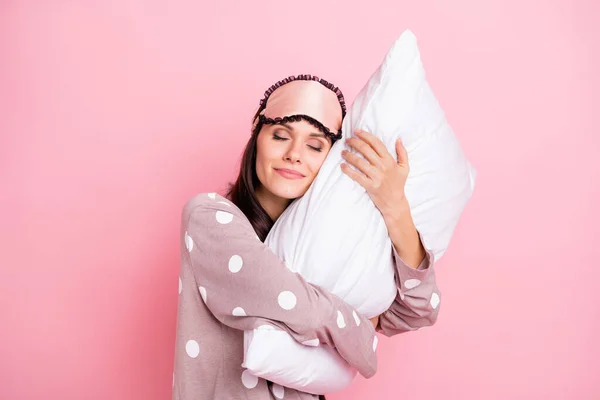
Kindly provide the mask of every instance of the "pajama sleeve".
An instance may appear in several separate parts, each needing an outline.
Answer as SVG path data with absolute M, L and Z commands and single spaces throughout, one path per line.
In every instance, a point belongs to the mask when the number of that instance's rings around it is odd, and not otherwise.
M 411 268 L 402 261 L 392 244 L 392 255 L 396 270 L 395 276 L 397 289 L 397 294 L 394 301 L 387 311 L 380 315 L 380 321 L 378 330 L 387 336 L 391 336 L 408 331 L 416 330 L 420 328 L 433 325 L 438 318 L 440 299 L 440 293 L 436 283 L 435 272 L 433 266 L 433 254 L 426 249 L 426 256 L 417 269 Z
M 297 342 L 310 345 L 322 344 L 334 347 L 342 358 L 367 378 L 375 375 L 377 362 L 373 344 L 376 340 L 375 331 L 370 321 L 356 312 L 353 308 L 334 295 L 305 281 L 300 275 L 289 270 L 274 252 L 259 240 L 252 226 L 244 214 L 232 203 L 219 195 L 211 194 L 200 194 L 192 199 L 185 205 L 182 215 L 182 238 L 193 274 L 203 301 L 214 317 L 227 326 L 241 330 L 252 330 L 265 324 L 286 331 Z

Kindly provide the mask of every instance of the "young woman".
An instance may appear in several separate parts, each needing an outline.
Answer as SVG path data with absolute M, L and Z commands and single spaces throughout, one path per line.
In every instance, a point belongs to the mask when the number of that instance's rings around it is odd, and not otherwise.
M 389 252 L 395 263 L 398 295 L 388 311 L 369 321 L 335 295 L 308 283 L 299 275 L 291 271 L 263 242 L 274 223 L 292 201 L 305 193 L 316 176 L 334 142 L 341 137 L 341 128 L 346 109 L 342 92 L 331 83 L 307 74 L 281 80 L 267 90 L 254 117 L 252 134 L 244 153 L 238 178 L 225 197 L 214 193 L 200 194 L 187 201 L 182 213 L 181 236 L 181 260 L 173 396 L 176 400 L 284 399 L 318 399 L 316 395 L 296 391 L 256 377 L 242 367 L 244 350 L 243 331 L 265 325 L 284 330 L 300 343 L 334 347 L 344 359 L 367 378 L 376 372 L 376 329 L 388 336 L 435 324 L 439 310 L 439 295 L 432 264 L 432 255 L 423 248 L 404 194 L 404 186 L 408 173 L 407 155 L 401 143 L 397 144 L 397 162 L 375 136 L 363 131 L 346 143 L 365 157 L 344 153 L 346 161 L 341 167 L 348 176 L 363 186 L 384 217 L 393 245 Z M 340 313 L 346 323 L 337 324 Z

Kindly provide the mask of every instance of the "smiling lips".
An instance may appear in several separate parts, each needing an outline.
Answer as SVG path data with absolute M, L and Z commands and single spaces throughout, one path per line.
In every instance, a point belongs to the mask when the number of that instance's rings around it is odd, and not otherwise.
M 305 177 L 306 176 L 302 174 L 296 171 L 295 171 L 288 169 L 281 169 L 275 168 L 275 171 L 282 176 L 287 179 L 291 179 L 293 180 L 297 179 L 301 179 Z

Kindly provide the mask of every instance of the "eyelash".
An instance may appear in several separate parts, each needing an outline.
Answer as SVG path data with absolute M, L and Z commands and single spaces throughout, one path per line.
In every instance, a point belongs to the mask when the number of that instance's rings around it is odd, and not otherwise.
M 273 136 L 273 137 L 274 140 L 285 141 L 290 139 L 280 137 L 275 134 Z M 320 152 L 322 152 L 322 149 L 320 148 L 318 148 L 308 145 L 308 147 L 315 151 Z

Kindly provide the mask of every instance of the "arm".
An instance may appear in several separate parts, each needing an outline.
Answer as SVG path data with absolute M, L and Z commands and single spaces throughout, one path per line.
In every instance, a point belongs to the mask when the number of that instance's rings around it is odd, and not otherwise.
M 392 255 L 396 270 L 395 276 L 398 293 L 393 303 L 387 311 L 381 315 L 378 330 L 389 336 L 433 325 L 436 321 L 439 312 L 440 292 L 437 287 L 433 265 L 434 255 L 429 251 L 424 249 L 420 236 L 414 225 L 409 206 L 407 202 L 399 205 L 394 215 L 389 214 L 384 217 L 392 243 Z
M 222 323 L 236 329 L 249 331 L 263 325 L 270 325 L 286 332 L 298 343 L 323 344 L 335 347 L 340 356 L 367 378 L 376 373 L 377 358 L 373 348 L 375 330 L 369 320 L 357 314 L 354 309 L 334 295 L 308 283 L 299 275 L 287 269 L 282 261 L 268 247 L 258 240 L 251 225 L 243 213 L 232 203 L 220 196 L 213 199 L 204 194 L 197 196 L 185 205 L 182 217 L 182 237 L 188 250 L 188 261 L 208 309 Z

